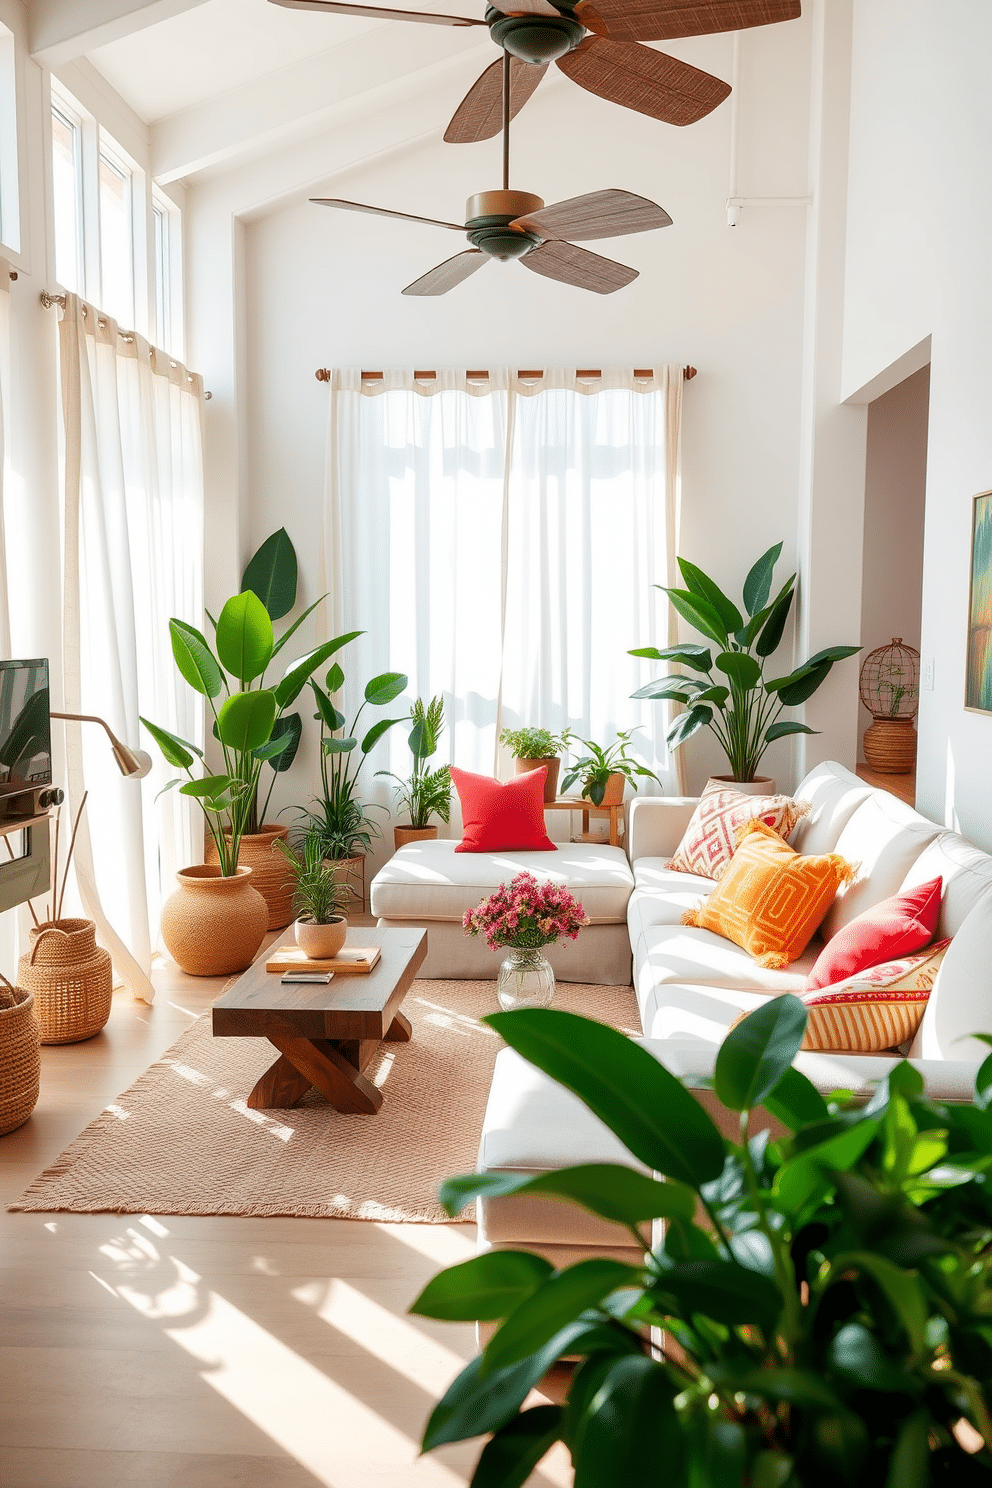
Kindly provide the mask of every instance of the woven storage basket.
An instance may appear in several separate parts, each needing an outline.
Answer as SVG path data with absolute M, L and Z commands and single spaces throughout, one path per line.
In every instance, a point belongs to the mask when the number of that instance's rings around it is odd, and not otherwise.
M 61 1044 L 79 1041 L 92 1037 L 104 1027 L 110 1015 L 112 994 L 112 968 L 110 955 L 96 944 L 94 923 L 84 919 L 63 919 L 33 927 L 30 933 L 33 949 L 21 957 L 18 972 L 18 982 L 34 993 L 36 1018 L 39 1026 L 42 1044 Z
M 251 887 L 265 899 L 268 913 L 268 930 L 283 929 L 294 921 L 293 893 L 294 885 L 284 857 L 275 847 L 276 840 L 288 840 L 289 827 L 264 824 L 258 834 L 244 835 L 240 842 L 238 864 L 252 869 Z M 205 861 L 211 865 L 219 861 L 214 840 L 208 835 L 205 845 Z
M 0 1135 L 13 1131 L 29 1119 L 37 1102 L 40 1085 L 40 1043 L 38 1026 L 33 1013 L 34 998 L 31 992 L 21 987 L 15 987 L 0 973 L 0 1093 Z

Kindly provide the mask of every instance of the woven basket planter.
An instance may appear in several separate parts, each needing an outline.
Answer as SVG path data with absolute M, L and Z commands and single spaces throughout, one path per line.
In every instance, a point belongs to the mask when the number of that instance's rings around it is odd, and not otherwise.
M 294 885 L 284 857 L 274 846 L 275 841 L 288 839 L 289 827 L 264 823 L 260 833 L 243 836 L 240 842 L 238 864 L 252 870 L 251 887 L 265 899 L 268 912 L 268 930 L 283 929 L 294 921 L 293 893 Z M 219 860 L 212 838 L 207 838 L 205 859 L 208 864 L 216 864 Z
M 245 970 L 252 962 L 266 934 L 268 911 L 264 898 L 253 889 L 254 871 L 240 865 L 233 876 L 222 876 L 218 864 L 204 864 L 185 869 L 175 874 L 179 887 L 163 905 L 161 925 L 162 938 L 170 954 L 183 972 L 195 976 L 222 976 Z
M 65 1044 L 89 1039 L 104 1027 L 110 1015 L 112 996 L 112 968 L 110 954 L 96 944 L 94 923 L 84 919 L 64 919 L 43 923 L 30 930 L 31 950 L 20 958 L 18 973 L 18 984 L 34 993 L 34 1014 L 38 1024 L 41 1044 Z
M 34 999 L 32 993 L 24 988 L 14 986 L 0 974 L 0 1094 L 0 1135 L 10 1132 L 24 1124 L 31 1115 L 37 1102 L 40 1085 L 40 1043 L 38 1026 L 33 1013 Z

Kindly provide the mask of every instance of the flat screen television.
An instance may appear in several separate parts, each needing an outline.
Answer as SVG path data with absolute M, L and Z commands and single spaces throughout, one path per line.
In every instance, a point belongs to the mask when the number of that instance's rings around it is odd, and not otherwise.
M 0 798 L 52 784 L 52 768 L 49 672 L 47 659 L 0 660 Z

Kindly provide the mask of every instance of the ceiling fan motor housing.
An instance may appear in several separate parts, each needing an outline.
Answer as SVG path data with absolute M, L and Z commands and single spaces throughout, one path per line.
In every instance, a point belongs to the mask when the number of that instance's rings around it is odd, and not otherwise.
M 547 64 L 565 55 L 583 40 L 586 33 L 585 27 L 569 16 L 507 15 L 491 6 L 487 10 L 485 19 L 489 25 L 492 39 L 505 50 L 524 62 L 535 64 Z
M 543 241 L 537 234 L 508 226 L 513 220 L 528 213 L 541 210 L 545 205 L 543 199 L 533 194 L 520 191 L 501 190 L 473 194 L 466 202 L 466 230 L 470 244 L 490 256 L 505 261 L 522 257 Z

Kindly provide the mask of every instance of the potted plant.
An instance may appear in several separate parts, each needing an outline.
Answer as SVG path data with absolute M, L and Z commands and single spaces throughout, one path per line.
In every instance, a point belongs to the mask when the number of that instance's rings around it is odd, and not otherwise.
M 702 570 L 682 557 L 678 561 L 686 589 L 660 587 L 680 616 L 720 648 L 715 656 L 710 646 L 684 642 L 664 649 L 650 647 L 633 649 L 630 655 L 679 664 L 698 676 L 673 673 L 635 691 L 633 698 L 675 701 L 685 707 L 668 731 L 667 743 L 674 750 L 703 728 L 710 728 L 726 754 L 730 768 L 729 782 L 742 784 L 755 783 L 757 767 L 770 743 L 787 735 L 816 732 L 804 723 L 780 717 L 785 709 L 805 703 L 823 683 L 835 662 L 858 653 L 860 646 L 838 645 L 821 650 L 786 675 L 765 680 L 765 663 L 780 645 L 795 595 L 795 573 L 788 579 L 774 599 L 770 599 L 773 570 L 783 548 L 780 542 L 763 554 L 749 571 L 743 586 L 744 614 Z
M 709 1101 L 741 1135 L 728 1141 L 690 1091 L 646 1050 L 617 1031 L 558 1010 L 523 1010 L 487 1018 L 508 1045 L 575 1093 L 616 1135 L 647 1171 L 605 1162 L 531 1175 L 495 1171 L 446 1181 L 440 1197 L 453 1218 L 476 1195 L 522 1195 L 571 1201 L 628 1230 L 644 1260 L 635 1266 L 600 1256 L 560 1269 L 530 1252 L 492 1250 L 435 1276 L 411 1308 L 421 1316 L 500 1323 L 483 1351 L 455 1380 L 428 1420 L 423 1448 L 491 1433 L 472 1482 L 494 1488 L 517 1488 L 555 1442 L 564 1441 L 574 1464 L 576 1485 L 616 1488 L 661 1477 L 674 1488 L 917 1488 L 940 1483 L 986 1484 L 992 1473 L 992 1353 L 988 1341 L 992 1271 L 992 1213 L 986 1176 L 992 1166 L 992 1058 L 978 1073 L 974 1106 L 925 1100 L 921 1075 L 906 1061 L 898 1062 L 865 1106 L 841 1090 L 826 1100 L 792 1064 L 803 1037 L 807 1009 L 789 994 L 770 1000 L 729 1033 L 718 1053 Z M 525 1399 L 553 1362 L 577 1357 L 563 1404 L 526 1406 Z M 761 1105 L 779 1121 L 784 1136 L 750 1135 L 749 1115 Z M 665 1225 L 652 1243 L 651 1221 Z
M 194 975 L 212 975 L 244 969 L 256 952 L 271 918 L 268 907 L 254 943 L 257 906 L 252 902 L 251 868 L 240 864 L 242 840 L 259 818 L 258 791 L 263 764 L 293 759 L 302 730 L 298 715 L 288 711 L 316 669 L 359 632 L 338 636 L 292 662 L 273 686 L 264 683 L 268 667 L 316 605 L 312 605 L 276 640 L 267 603 L 280 615 L 288 595 L 286 545 L 279 532 L 266 542 L 246 569 L 245 580 L 263 590 L 265 601 L 249 586 L 225 603 L 214 625 L 214 646 L 192 625 L 176 619 L 169 621 L 173 655 L 183 679 L 207 700 L 224 766 L 220 773 L 207 773 L 200 747 L 143 718 L 167 762 L 187 775 L 168 782 L 199 803 L 212 841 L 215 860 L 177 874 L 186 909 L 170 900 L 163 911 L 163 940 L 182 969 Z M 282 905 L 276 911 L 277 925 L 289 922 Z M 283 829 L 273 828 L 265 850 L 270 858 L 272 841 Z M 295 597 L 295 553 L 292 561 L 293 593 Z
M 321 794 L 301 816 L 304 829 L 319 832 L 323 856 L 335 865 L 339 878 L 348 885 L 352 897 L 362 897 L 356 883 L 363 882 L 364 857 L 380 830 L 357 796 L 360 769 L 369 753 L 390 728 L 403 720 L 399 717 L 380 719 L 358 740 L 358 723 L 366 706 L 386 707 L 405 690 L 408 680 L 404 674 L 386 672 L 372 679 L 365 687 L 363 700 L 346 732 L 344 715 L 332 700 L 344 687 L 345 677 L 340 665 L 335 661 L 326 674 L 324 687 L 311 678 L 310 684 L 316 701 L 321 729 L 320 750 Z
M 388 771 L 377 771 L 378 775 L 388 775 L 397 782 L 395 793 L 397 802 L 409 812 L 411 822 L 394 826 L 394 846 L 396 850 L 410 842 L 437 838 L 437 827 L 430 824 L 431 815 L 436 815 L 445 823 L 449 822 L 451 786 L 449 767 L 444 765 L 433 771 L 427 770 L 427 761 L 435 754 L 440 736 L 444 729 L 443 699 L 438 695 L 425 707 L 423 700 L 418 698 L 411 708 L 410 718 L 413 724 L 408 740 L 414 763 L 411 776 L 406 781 Z
M 283 840 L 276 841 L 276 848 L 285 860 L 294 908 L 298 915 L 295 925 L 295 939 L 308 959 L 333 959 L 343 947 L 347 933 L 347 921 L 341 911 L 347 895 L 347 887 L 339 882 L 329 864 L 324 860 L 322 839 L 319 832 L 311 828 L 306 834 L 299 855 Z
M 515 773 L 526 773 L 542 765 L 546 767 L 544 802 L 553 802 L 556 798 L 560 764 L 560 754 L 566 750 L 571 736 L 567 728 L 557 735 L 544 728 L 526 727 L 517 730 L 503 729 L 500 735 L 500 743 L 509 749 L 515 760 Z
M 602 748 L 590 740 L 579 740 L 589 752 L 578 759 L 569 767 L 562 784 L 563 794 L 579 779 L 583 781 L 581 795 L 595 806 L 616 805 L 622 803 L 625 787 L 628 782 L 636 788 L 635 777 L 646 777 L 661 783 L 655 773 L 631 757 L 627 752 L 634 729 L 617 732 L 616 741 L 606 749 Z

